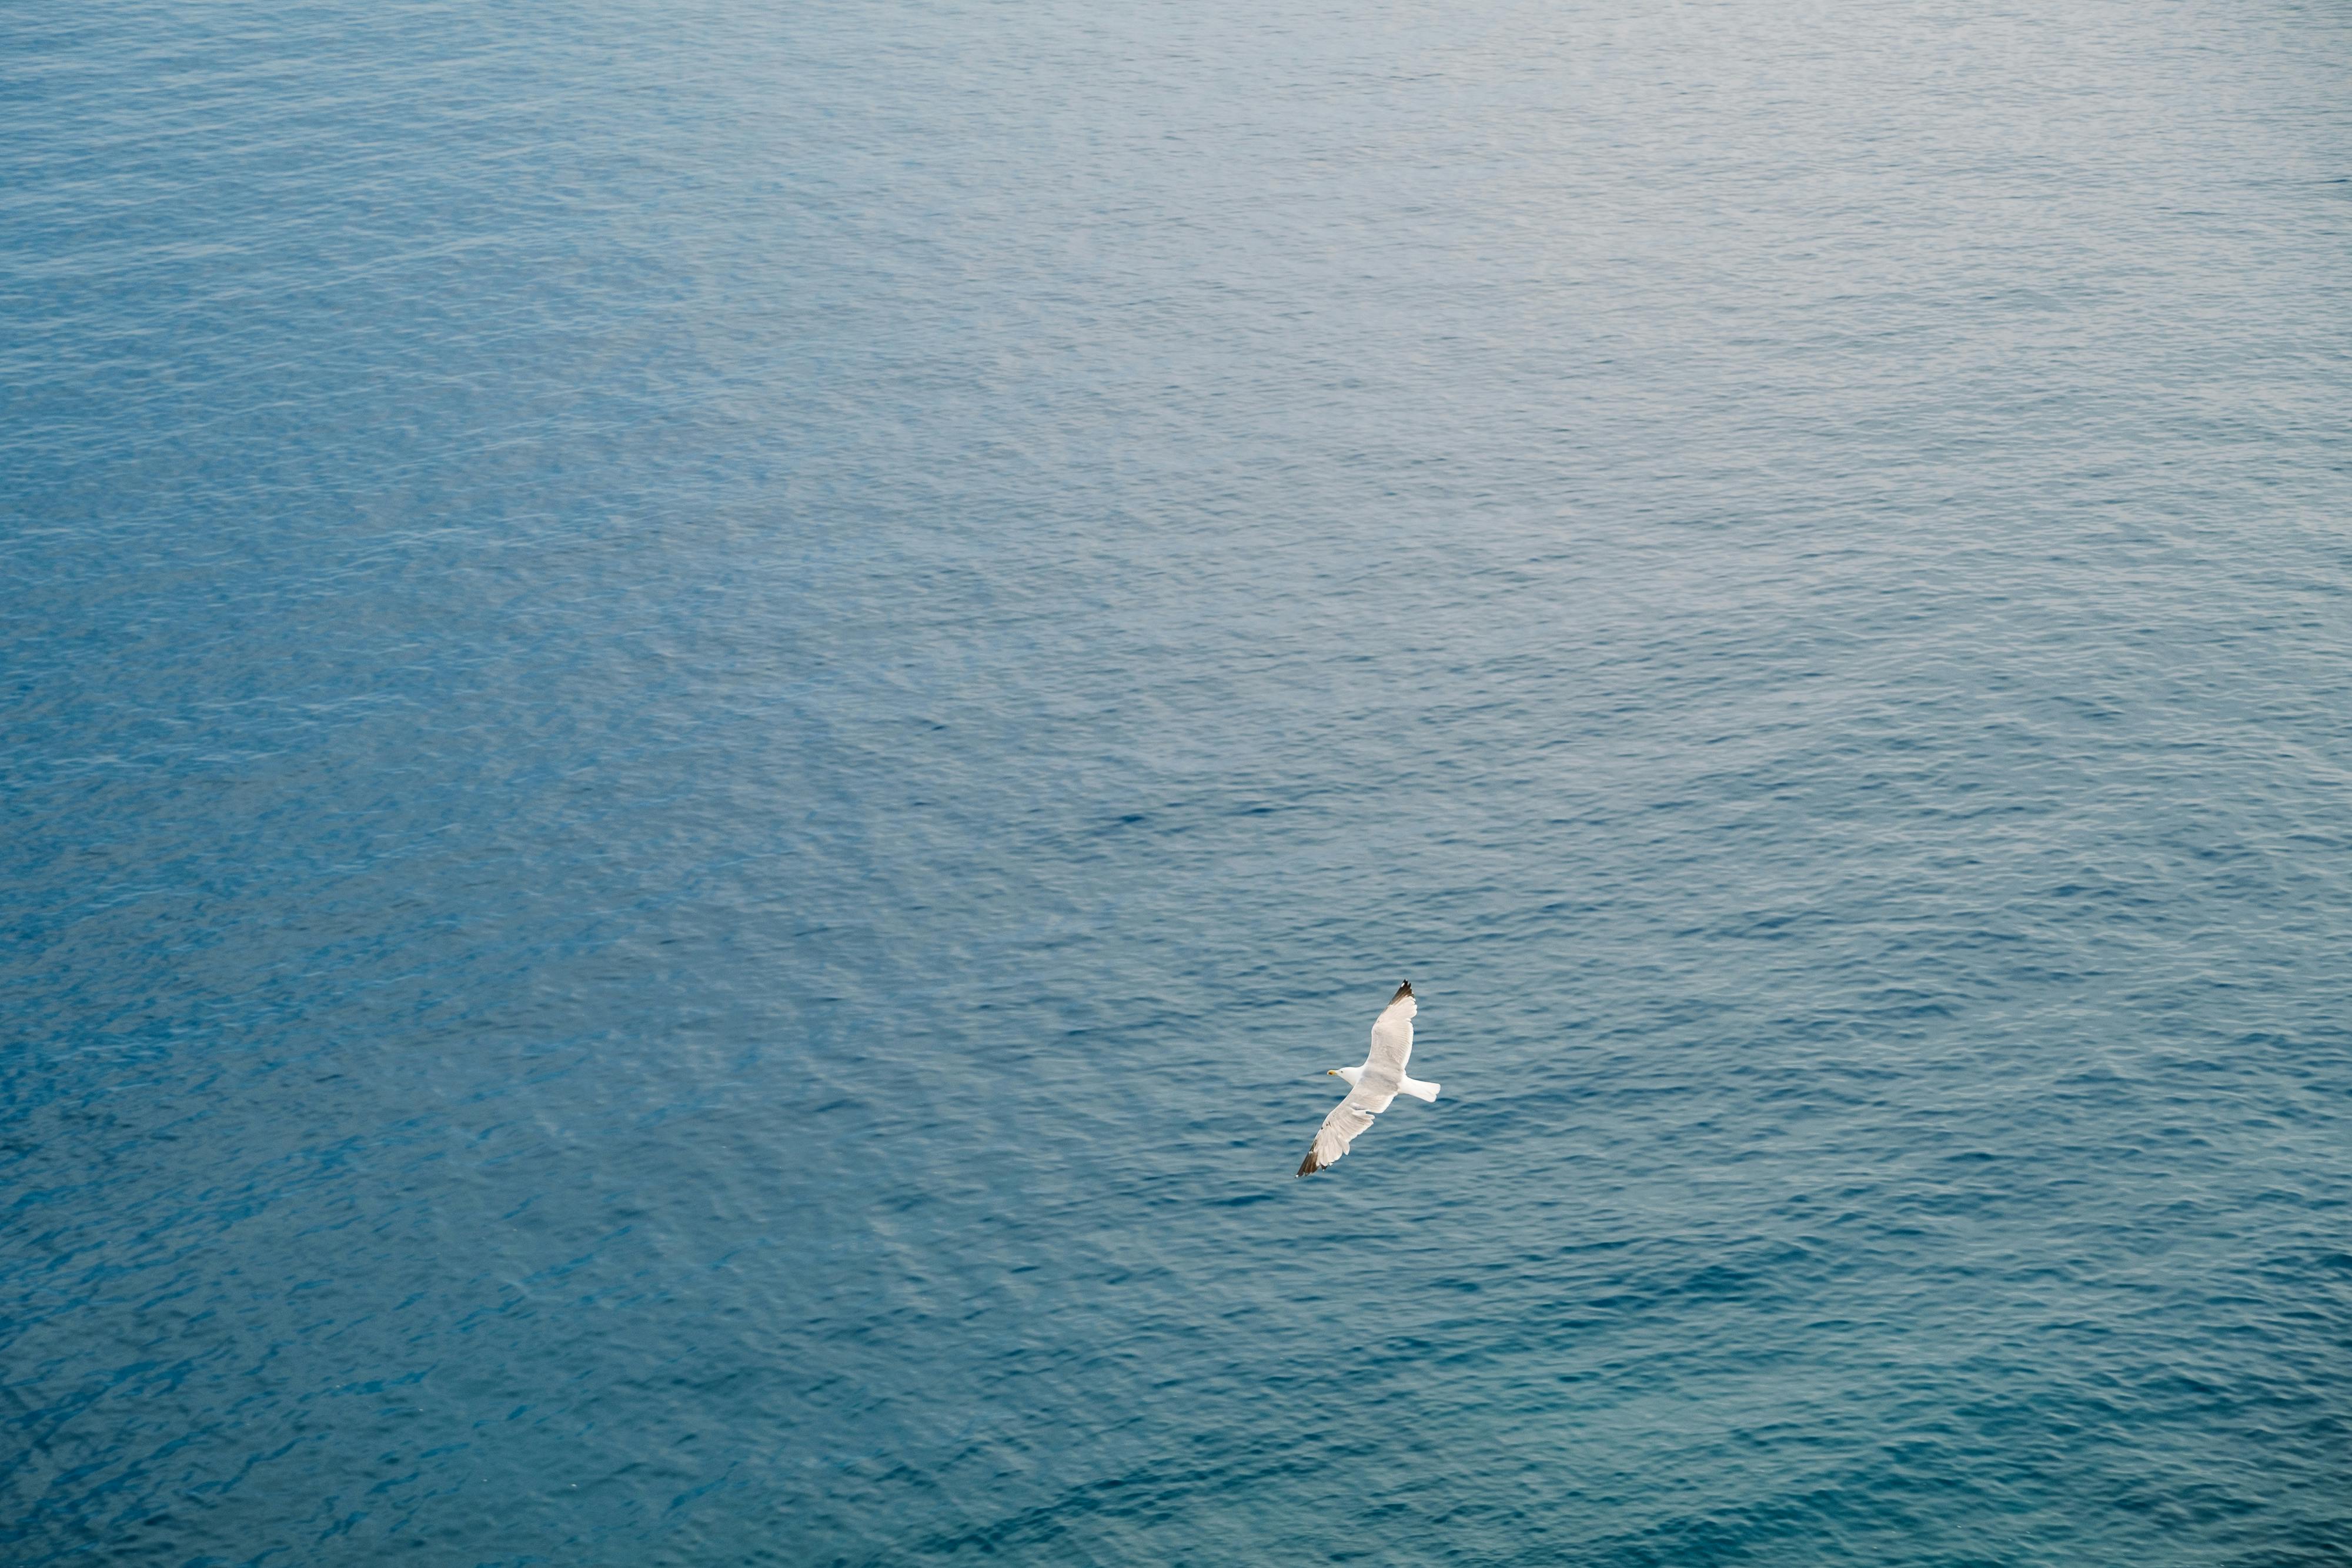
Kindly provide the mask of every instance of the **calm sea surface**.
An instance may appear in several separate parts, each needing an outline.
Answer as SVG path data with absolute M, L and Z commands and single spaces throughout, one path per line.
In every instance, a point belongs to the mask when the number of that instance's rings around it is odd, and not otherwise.
M 19 4 L 0 32 L 0 1552 L 10 1565 L 1196 1563 L 2263 1565 L 2352 1563 L 2352 23 L 2334 4 L 1374 5 Z M 1389 990 L 1410 977 L 1435 1107 L 1402 1101 L 1327 1176 L 1291 1174 Z

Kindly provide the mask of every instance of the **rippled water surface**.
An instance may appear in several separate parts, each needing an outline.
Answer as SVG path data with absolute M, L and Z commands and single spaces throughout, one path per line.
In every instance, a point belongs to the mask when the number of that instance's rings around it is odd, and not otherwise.
M 25 1564 L 1195 1563 L 2287 1565 L 2352 1561 L 2352 16 L 2295 4 L 1190 5 L 26 4 L 0 37 L 0 1559 Z M 1326 1176 L 1290 1175 L 1387 991 L 1410 976 L 1435 1107 L 1402 1102 Z

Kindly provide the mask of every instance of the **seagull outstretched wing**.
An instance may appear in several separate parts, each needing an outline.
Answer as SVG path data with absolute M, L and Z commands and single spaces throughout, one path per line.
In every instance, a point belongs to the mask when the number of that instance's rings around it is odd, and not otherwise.
M 1408 981 L 1402 985 L 1372 1026 L 1370 1050 L 1365 1067 L 1365 1082 L 1385 1077 L 1392 1085 L 1403 1078 L 1412 1046 L 1412 1020 L 1417 1012 L 1417 1003 Z
M 1353 1139 L 1371 1124 L 1377 1115 L 1387 1109 L 1395 1098 L 1393 1090 L 1379 1091 L 1367 1084 L 1354 1087 L 1347 1097 L 1327 1115 L 1297 1174 L 1303 1176 L 1322 1170 L 1345 1156 Z

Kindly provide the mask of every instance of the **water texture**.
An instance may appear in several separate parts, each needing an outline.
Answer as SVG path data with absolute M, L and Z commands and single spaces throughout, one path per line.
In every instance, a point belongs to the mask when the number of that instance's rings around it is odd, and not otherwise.
M 2352 14 L 2297 4 L 1180 5 L 17 3 L 0 34 L 0 1559 L 14 1564 L 1187 1563 L 2290 1565 L 2352 1561 Z M 1402 1102 L 1326 1176 L 1290 1176 L 1389 989 L 1411 977 L 1435 1107 Z

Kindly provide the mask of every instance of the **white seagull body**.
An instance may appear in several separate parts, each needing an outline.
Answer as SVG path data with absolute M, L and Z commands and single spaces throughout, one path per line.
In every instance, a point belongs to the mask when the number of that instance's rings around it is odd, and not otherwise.
M 1330 1070 L 1350 1084 L 1350 1093 L 1327 1115 L 1297 1174 L 1301 1176 L 1322 1170 L 1345 1156 L 1353 1140 L 1402 1093 L 1433 1103 L 1438 1097 L 1440 1084 L 1411 1079 L 1404 1071 L 1412 1051 L 1412 1023 L 1418 1007 L 1409 982 L 1402 984 L 1372 1027 L 1369 1054 L 1362 1066 Z

